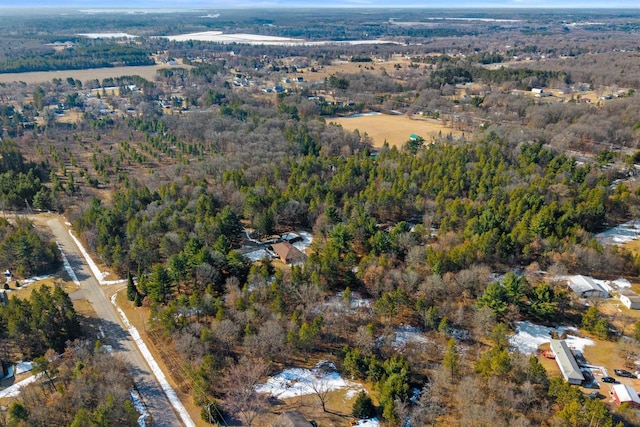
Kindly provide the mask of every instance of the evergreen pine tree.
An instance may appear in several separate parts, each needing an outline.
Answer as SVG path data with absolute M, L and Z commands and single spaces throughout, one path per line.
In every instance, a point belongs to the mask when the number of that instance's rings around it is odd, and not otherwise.
M 128 272 L 128 276 L 127 281 L 128 279 L 127 288 L 127 299 L 130 301 L 134 301 L 138 293 L 136 288 L 132 277 L 130 272 Z

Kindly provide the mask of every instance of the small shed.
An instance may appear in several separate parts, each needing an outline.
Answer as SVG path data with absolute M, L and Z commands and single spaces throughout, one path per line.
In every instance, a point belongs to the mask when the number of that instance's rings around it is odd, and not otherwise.
M 555 359 L 565 380 L 570 384 L 579 385 L 585 380 L 584 376 L 581 371 L 572 352 L 564 340 L 556 340 L 552 339 L 550 342 L 550 347 L 555 356 Z
M 305 254 L 295 247 L 290 243 L 285 241 L 285 242 L 276 243 L 271 246 L 273 250 L 284 263 L 289 264 L 296 264 L 304 262 L 306 258 Z
M 571 290 L 583 298 L 606 298 L 610 297 L 609 293 L 591 277 L 579 275 L 568 277 L 568 285 Z
M 278 416 L 275 421 L 271 425 L 271 427 L 313 427 L 313 425 L 303 417 L 301 413 L 297 411 L 288 411 Z
M 615 384 L 612 388 L 612 394 L 618 406 L 622 404 L 622 403 L 626 403 L 633 408 L 640 409 L 640 398 L 634 388 L 628 385 L 624 384 Z
M 624 289 L 619 290 L 619 298 L 623 305 L 625 305 L 627 308 L 636 310 L 640 309 L 640 296 L 634 292 L 630 290 Z

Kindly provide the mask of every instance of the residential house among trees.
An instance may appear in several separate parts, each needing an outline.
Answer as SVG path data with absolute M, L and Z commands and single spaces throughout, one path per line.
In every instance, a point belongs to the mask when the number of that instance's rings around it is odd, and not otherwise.
M 299 250 L 290 243 L 285 241 L 271 245 L 273 250 L 281 260 L 281 261 L 287 264 L 296 264 L 304 262 L 306 258 L 305 254 Z

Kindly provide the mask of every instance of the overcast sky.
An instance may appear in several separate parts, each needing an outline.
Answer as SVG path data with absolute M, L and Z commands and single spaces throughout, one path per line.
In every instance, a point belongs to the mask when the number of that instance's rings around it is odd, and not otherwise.
M 0 7 L 67 7 L 90 8 L 196 8 L 210 9 L 240 7 L 338 7 L 417 7 L 448 8 L 481 7 L 552 8 L 640 8 L 640 0 L 568 0 L 564 1 L 550 0 L 459 0 L 455 2 L 444 2 L 440 0 L 298 0 L 0 0 Z

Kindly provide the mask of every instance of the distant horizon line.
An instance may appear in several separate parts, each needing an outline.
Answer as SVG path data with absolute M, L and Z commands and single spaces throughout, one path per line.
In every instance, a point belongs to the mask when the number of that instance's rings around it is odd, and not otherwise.
M 346 5 L 342 6 L 333 4 L 324 6 L 320 5 L 309 6 L 291 5 L 259 5 L 251 4 L 235 6 L 213 7 L 199 6 L 201 7 L 147 7 L 143 6 L 133 7 L 111 7 L 61 6 L 40 5 L 24 6 L 18 6 L 12 5 L 6 6 L 0 4 L 0 9 L 28 10 L 33 11 L 34 8 L 52 10 L 101 11 L 162 11 L 162 10 L 174 12 L 179 11 L 196 11 L 254 9 L 368 9 L 416 9 L 439 10 L 537 10 L 545 9 L 549 10 L 579 10 L 583 12 L 588 12 L 584 6 L 541 6 L 530 6 L 486 5 L 437 7 L 433 6 L 397 5 L 392 6 L 386 5 Z M 593 10 L 640 10 L 640 4 L 637 6 L 589 6 L 588 9 Z

